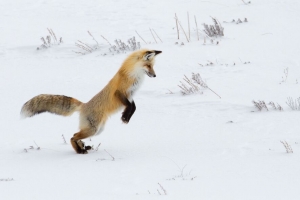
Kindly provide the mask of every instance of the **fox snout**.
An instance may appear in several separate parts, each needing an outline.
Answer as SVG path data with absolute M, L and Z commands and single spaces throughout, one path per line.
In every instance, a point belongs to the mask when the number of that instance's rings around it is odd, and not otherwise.
M 153 70 L 154 69 L 149 66 L 147 66 L 148 70 L 145 70 L 146 74 L 150 77 L 156 77 L 155 71 Z
M 148 72 L 147 75 L 150 77 L 156 77 L 156 76 L 155 72 L 154 74 Z
M 144 67 L 144 72 L 150 77 L 156 77 L 156 75 L 152 65 L 150 64 L 145 64 Z

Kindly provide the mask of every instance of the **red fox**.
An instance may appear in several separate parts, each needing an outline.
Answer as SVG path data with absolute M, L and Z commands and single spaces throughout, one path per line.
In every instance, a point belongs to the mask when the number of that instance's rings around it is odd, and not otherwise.
M 121 119 L 124 123 L 128 123 L 137 108 L 132 98 L 133 95 L 140 86 L 144 78 L 144 74 L 146 74 L 150 77 L 157 77 L 153 68 L 156 54 L 157 55 L 163 51 L 149 50 L 144 49 L 133 52 L 123 63 L 118 71 L 105 87 L 88 102 L 84 103 L 74 98 L 61 95 L 56 95 L 42 94 L 32 98 L 24 104 L 21 110 L 21 115 L 24 117 L 31 117 L 39 113 L 48 112 L 60 115 L 67 116 L 71 115 L 76 111 L 80 111 L 80 126 L 79 124 L 80 131 L 74 134 L 70 141 L 75 151 L 79 154 L 88 154 L 87 150 L 91 150 L 91 146 L 86 146 L 81 140 L 99 134 L 103 131 L 106 120 L 112 114 L 125 107 Z

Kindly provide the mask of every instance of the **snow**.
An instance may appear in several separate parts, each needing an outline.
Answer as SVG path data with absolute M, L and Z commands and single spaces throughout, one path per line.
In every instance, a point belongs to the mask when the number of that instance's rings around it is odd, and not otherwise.
M 0 100 L 0 119 L 2 123 L 0 154 L 0 199 L 81 199 L 85 198 L 110 199 L 220 199 L 224 200 L 257 199 L 299 199 L 300 173 L 299 169 L 300 157 L 299 112 L 291 109 L 286 103 L 288 97 L 299 98 L 300 69 L 299 65 L 300 43 L 298 32 L 300 2 L 295 0 L 251 0 L 251 4 L 246 5 L 240 0 L 209 0 L 139 1 L 135 0 L 119 1 L 61 1 L 25 0 L 7 1 L 1 0 L 0 5 L 0 28 L 1 32 L 0 47 L 0 89 L 2 93 Z M 104 131 L 98 136 L 85 140 L 86 144 L 96 147 L 101 143 L 98 150 L 92 150 L 86 155 L 77 155 L 68 141 L 78 129 L 78 113 L 68 117 L 44 114 L 20 120 L 20 109 L 27 100 L 39 94 L 63 94 L 86 102 L 102 89 L 116 72 L 129 53 L 109 54 L 109 44 L 100 35 L 112 43 L 116 38 L 124 41 L 135 36 L 141 47 L 163 51 L 157 56 L 155 66 L 156 78 L 145 77 L 145 81 L 134 97 L 137 109 L 128 125 L 121 123 L 121 112 L 114 115 L 107 122 Z M 193 72 L 200 74 L 210 88 L 220 95 L 221 99 L 207 88 L 202 94 L 181 95 L 179 85 L 185 75 L 190 78 Z M 224 37 L 215 39 L 213 45 L 208 38 L 204 46 L 203 23 L 212 24 L 210 16 L 218 18 L 224 28 Z M 62 37 L 63 43 L 47 49 L 36 50 L 42 43 L 40 38 L 48 35 L 47 28 L 51 28 L 58 37 Z M 85 56 L 73 52 L 81 50 L 73 44 L 79 40 L 90 45 L 96 45 L 86 31 L 91 31 L 101 48 Z M 187 31 L 187 11 L 190 17 L 191 42 L 187 42 L 182 30 L 178 41 L 174 16 L 176 12 L 183 27 Z M 269 105 L 269 111 L 259 111 L 253 106 L 252 100 L 279 103 L 285 111 L 273 110 Z M 153 28 L 164 42 L 155 43 L 149 28 Z M 247 18 L 248 24 L 223 23 L 239 19 Z M 287 141 L 294 153 L 287 153 L 281 141 Z M 197 18 L 200 37 L 198 42 L 195 29 L 194 14 Z M 288 78 L 283 82 L 284 72 L 288 68 Z M 150 45 L 143 42 L 135 31 L 139 33 Z M 205 65 L 213 61 L 212 67 Z

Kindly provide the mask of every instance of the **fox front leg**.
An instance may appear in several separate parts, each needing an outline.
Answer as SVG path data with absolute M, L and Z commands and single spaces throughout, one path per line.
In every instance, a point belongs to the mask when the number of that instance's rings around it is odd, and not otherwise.
M 124 123 L 128 123 L 130 119 L 134 113 L 136 109 L 136 107 L 134 102 L 133 100 L 131 104 L 130 102 L 130 106 L 126 107 L 123 113 L 122 114 L 122 120 Z
M 122 94 L 118 89 L 115 93 L 116 96 L 121 102 L 125 107 L 125 109 L 122 114 L 121 120 L 125 123 L 128 123 L 134 112 L 135 112 L 136 108 L 134 101 L 130 102 L 126 97 L 124 94 Z

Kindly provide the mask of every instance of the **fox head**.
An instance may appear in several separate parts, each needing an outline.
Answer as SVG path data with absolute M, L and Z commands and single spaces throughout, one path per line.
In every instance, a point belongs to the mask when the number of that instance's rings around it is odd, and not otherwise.
M 156 77 L 155 71 L 154 71 L 153 67 L 155 62 L 155 58 L 158 54 L 162 53 L 162 51 L 143 49 L 134 52 L 130 55 L 128 57 L 124 62 L 120 70 L 132 77 L 140 78 L 144 76 L 144 74 L 146 74 L 150 77 Z
M 141 59 L 142 59 L 142 67 L 145 73 L 150 77 L 156 77 L 156 75 L 153 67 L 155 62 L 155 56 L 161 53 L 162 53 L 162 51 L 152 50 L 151 51 L 147 50 L 148 51 L 143 52 Z

